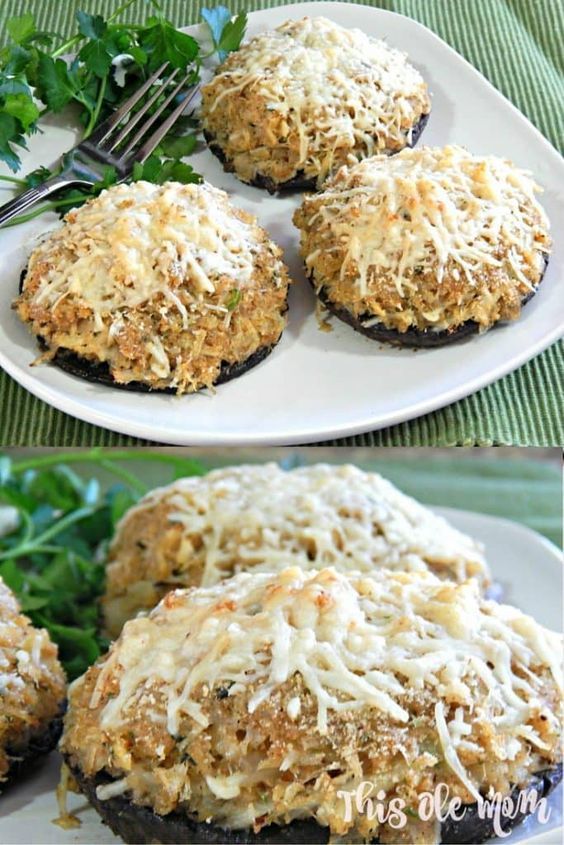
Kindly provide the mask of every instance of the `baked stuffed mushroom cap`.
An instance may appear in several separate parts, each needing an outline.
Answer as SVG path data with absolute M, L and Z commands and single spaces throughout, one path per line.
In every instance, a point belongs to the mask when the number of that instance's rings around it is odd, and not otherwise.
M 121 519 L 109 551 L 106 587 L 103 603 L 105 626 L 112 637 L 118 635 L 125 620 L 152 607 L 174 587 L 209 586 L 242 570 L 274 571 L 287 566 L 288 556 L 306 571 L 331 565 L 343 570 L 357 569 L 368 573 L 379 567 L 417 571 L 429 569 L 444 578 L 461 581 L 474 576 L 485 589 L 491 580 L 480 545 L 401 492 L 378 474 L 365 472 L 353 466 L 318 465 L 285 471 L 274 463 L 263 465 L 238 466 L 215 470 L 202 477 L 189 477 L 149 493 Z
M 60 736 L 66 693 L 66 684 L 63 670 L 57 658 L 57 646 L 52 643 L 46 630 L 34 628 L 28 618 L 21 613 L 17 600 L 13 594 L 0 578 L 0 790 L 5 783 L 20 774 L 26 766 L 55 747 Z
M 128 842 L 199 841 L 325 841 L 328 835 L 354 841 L 397 842 L 397 832 L 353 808 L 347 821 L 344 796 L 365 781 L 411 808 L 417 807 L 420 794 L 442 783 L 470 809 L 491 788 L 506 796 L 516 787 L 525 787 L 537 772 L 557 773 L 561 757 L 561 639 L 515 608 L 481 599 L 476 582 L 445 583 L 428 572 L 375 571 L 372 575 L 290 567 L 278 573 L 242 573 L 213 587 L 171 591 L 150 615 L 129 621 L 105 658 L 72 685 L 61 748 L 68 764 L 112 829 Z M 405 841 L 435 842 L 435 818 L 426 824 L 406 814 Z M 294 838 L 295 822 L 303 835 L 305 821 L 326 835 Z M 136 817 L 145 821 L 134 830 Z M 176 840 L 166 834 L 174 828 Z
M 193 392 L 239 374 L 269 353 L 284 330 L 289 279 L 278 248 L 251 215 L 231 205 L 226 194 L 208 184 L 151 183 L 139 182 L 114 186 L 66 216 L 63 227 L 50 234 L 32 253 L 15 309 L 48 351 L 43 357 L 86 377 L 129 388 Z
M 499 157 L 474 155 L 459 146 L 405 150 L 393 157 L 376 156 L 339 171 L 317 195 L 306 196 L 293 218 L 301 234 L 301 251 L 310 280 L 324 305 L 358 330 L 376 339 L 409 346 L 442 345 L 475 331 L 485 331 L 501 321 L 518 319 L 523 304 L 535 293 L 542 279 L 550 248 L 549 223 L 534 194 L 539 190 L 530 175 Z
M 425 81 L 403 54 L 357 29 L 346 29 L 322 17 L 306 18 L 296 21 L 288 21 L 274 30 L 260 34 L 233 54 L 219 67 L 215 76 L 202 90 L 202 118 L 204 131 L 213 152 L 243 181 L 274 191 L 284 188 L 314 187 L 320 185 L 329 173 L 348 161 L 377 153 L 393 153 L 416 141 L 430 110 L 430 101 Z

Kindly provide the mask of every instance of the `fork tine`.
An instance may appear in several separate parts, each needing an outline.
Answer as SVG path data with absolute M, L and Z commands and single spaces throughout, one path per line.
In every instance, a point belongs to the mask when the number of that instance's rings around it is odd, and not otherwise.
M 126 156 L 131 153 L 137 144 L 156 121 L 164 110 L 181 90 L 189 79 L 193 74 L 193 70 L 190 70 L 158 108 L 141 127 L 123 151 L 120 151 L 122 156 Z M 152 149 L 156 146 L 157 141 Z M 170 122 L 169 126 L 173 125 Z
M 199 90 L 199 86 L 196 86 L 183 100 L 158 128 L 145 142 L 141 148 L 137 151 L 134 157 L 136 161 L 143 163 L 146 160 L 192 100 Z
M 93 144 L 99 146 L 117 126 L 121 121 L 141 99 L 153 84 L 157 81 L 164 69 L 169 65 L 168 61 L 162 64 L 143 84 L 140 88 L 125 101 L 122 106 L 118 109 L 91 134 L 88 140 Z
M 131 153 L 147 132 L 159 118 L 162 113 L 178 94 L 182 89 L 192 74 L 190 70 L 185 76 L 175 87 L 172 91 L 159 107 L 140 128 L 121 153 L 124 157 Z
M 177 67 L 164 82 L 162 86 L 157 89 L 146 102 L 125 124 L 115 139 L 108 138 L 112 145 L 105 148 L 112 152 L 127 136 L 136 126 L 147 111 L 162 94 L 164 90 L 174 79 L 178 73 L 179 69 Z

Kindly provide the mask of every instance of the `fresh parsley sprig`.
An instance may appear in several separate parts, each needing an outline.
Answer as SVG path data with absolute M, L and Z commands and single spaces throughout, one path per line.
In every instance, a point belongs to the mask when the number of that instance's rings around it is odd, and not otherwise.
M 201 15 L 208 27 L 213 41 L 214 49 L 220 61 L 224 60 L 229 53 L 238 49 L 246 29 L 247 17 L 245 12 L 239 14 L 236 18 L 232 19 L 230 10 L 223 6 L 218 6 L 213 9 L 202 9 Z
M 20 150 L 27 149 L 27 139 L 41 130 L 41 118 L 73 106 L 82 129 L 82 138 L 88 137 L 99 123 L 131 95 L 148 76 L 166 60 L 174 68 L 193 68 L 192 83 L 199 81 L 202 60 L 215 53 L 221 62 L 229 52 L 238 49 L 244 34 L 247 18 L 245 12 L 232 19 L 230 10 L 223 6 L 202 10 L 202 16 L 211 32 L 214 49 L 211 54 L 202 55 L 199 41 L 175 27 L 165 16 L 157 0 L 143 0 L 151 14 L 139 23 L 129 24 L 118 21 L 124 11 L 141 0 L 127 0 L 109 18 L 79 10 L 76 15 L 77 31 L 69 40 L 54 32 L 39 30 L 31 12 L 11 18 L 5 23 L 9 41 L 0 51 L 0 158 L 15 175 L 21 167 Z M 169 179 L 185 183 L 201 181 L 201 176 L 182 160 L 196 149 L 195 122 L 187 119 L 175 124 L 174 135 L 169 135 L 144 165 L 135 168 L 132 178 L 161 183 Z M 117 181 L 117 174 L 108 167 L 103 182 L 90 189 L 70 189 L 59 193 L 55 199 L 18 218 L 14 222 L 24 222 L 48 210 L 64 213 Z M 0 178 L 24 188 L 38 184 L 53 174 L 46 168 L 39 168 L 23 178 L 3 174 Z
M 99 615 L 98 600 L 104 589 L 104 555 L 117 521 L 147 490 L 146 485 L 123 464 L 132 461 L 154 462 L 169 466 L 173 477 L 202 474 L 205 470 L 198 461 L 150 450 L 114 450 L 92 449 L 75 452 L 46 454 L 13 462 L 8 455 L 0 456 L 0 508 L 13 508 L 7 529 L 0 531 L 0 576 L 16 594 L 24 611 L 36 625 L 46 628 L 59 646 L 60 657 L 70 679 L 84 672 L 109 645 L 98 629 Z M 97 476 L 100 469 L 114 477 L 115 483 L 102 493 Z M 92 477 L 84 479 L 71 469 L 77 463 L 93 466 Z M 0 529 L 3 521 L 0 509 Z

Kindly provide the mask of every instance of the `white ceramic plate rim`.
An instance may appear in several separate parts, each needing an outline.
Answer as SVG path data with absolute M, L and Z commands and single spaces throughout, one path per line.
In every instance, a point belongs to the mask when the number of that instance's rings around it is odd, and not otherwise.
M 387 411 L 363 411 L 360 416 L 353 407 L 346 420 L 336 425 L 331 422 L 331 410 L 326 408 L 323 415 L 317 414 L 314 425 L 300 418 L 299 402 L 295 402 L 297 423 L 279 428 L 276 420 L 268 420 L 262 430 L 233 430 L 226 426 L 221 430 L 179 429 L 179 420 L 167 421 L 156 407 L 154 420 L 143 422 L 135 419 L 135 404 L 125 405 L 117 413 L 91 406 L 88 397 L 77 397 L 65 391 L 64 383 L 53 385 L 42 381 L 40 368 L 33 370 L 0 348 L 0 365 L 17 381 L 34 395 L 61 410 L 87 422 L 137 437 L 180 445 L 274 445 L 304 443 L 353 435 L 410 420 L 458 400 L 499 379 L 542 351 L 564 334 L 564 308 L 553 315 L 549 329 L 534 341 L 525 343 L 502 360 L 487 369 L 482 364 L 474 376 L 465 378 L 459 385 L 442 387 L 439 378 L 435 382 L 436 388 L 417 401 L 399 400 L 401 405 Z M 474 81 L 478 91 L 487 89 L 489 95 L 498 98 L 519 121 L 523 130 L 533 135 L 536 143 L 552 161 L 552 166 L 562 166 L 562 161 L 556 151 L 534 126 L 470 64 L 430 30 L 417 22 L 396 13 L 354 4 L 326 2 L 321 11 L 319 2 L 290 5 L 251 13 L 250 17 L 284 13 L 291 17 L 320 13 L 331 16 L 331 9 L 347 9 L 349 14 L 376 15 L 379 21 L 404 19 L 405 25 L 423 31 L 427 40 L 447 52 L 453 62 L 461 64 Z M 119 391 L 90 385 L 97 395 L 111 396 Z M 220 388 L 215 399 L 220 426 L 222 413 Z M 143 394 L 137 394 L 140 402 L 153 399 Z M 191 408 L 187 403 L 185 417 L 190 420 Z M 190 402 L 190 396 L 177 400 Z M 332 401 L 339 403 L 338 392 Z M 404 367 L 410 366 L 406 357 Z M 65 375 L 63 379 L 76 379 Z M 241 379 L 251 377 L 252 372 Z

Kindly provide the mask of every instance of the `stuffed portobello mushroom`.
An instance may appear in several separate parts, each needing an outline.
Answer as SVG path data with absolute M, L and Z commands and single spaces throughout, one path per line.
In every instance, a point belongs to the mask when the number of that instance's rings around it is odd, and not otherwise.
M 523 305 L 535 294 L 542 280 L 551 244 L 548 221 L 534 194 L 538 189 L 529 174 L 498 157 L 473 155 L 459 146 L 405 150 L 393 157 L 376 156 L 340 170 L 318 194 L 306 196 L 293 218 L 301 234 L 301 250 L 308 276 L 321 302 L 333 313 L 367 336 L 402 346 L 439 346 L 520 316 Z
M 64 224 L 33 251 L 15 307 L 20 318 L 32 329 L 45 351 L 43 357 L 80 376 L 131 389 L 188 393 L 217 384 L 241 374 L 264 358 L 277 343 L 285 327 L 289 278 L 279 249 L 251 215 L 231 205 L 226 194 L 208 184 L 182 184 L 171 182 L 161 185 L 139 182 L 114 186 L 66 216 Z
M 150 615 L 129 621 L 107 655 L 72 685 L 61 750 L 73 775 L 113 831 L 127 842 L 326 842 L 330 839 L 355 842 L 477 842 L 493 833 L 492 820 L 479 819 L 475 806 L 487 795 L 509 796 L 534 784 L 543 795 L 561 776 L 561 638 L 515 608 L 481 599 L 476 580 L 460 584 L 442 581 L 429 572 L 341 573 L 332 568 L 308 572 L 294 566 L 275 573 L 241 573 L 213 587 L 171 591 Z M 464 820 L 454 823 L 422 818 L 421 796 L 440 785 L 462 801 Z M 398 801 L 405 812 L 401 831 L 347 799 L 368 785 L 384 802 Z
M 322 17 L 306 18 L 296 21 L 288 21 L 274 30 L 260 34 L 228 58 L 218 69 L 216 75 L 202 90 L 202 119 L 204 132 L 213 153 L 242 181 L 274 192 L 286 188 L 315 188 L 342 164 L 376 153 L 394 153 L 416 141 L 426 122 L 430 109 L 430 101 L 425 81 L 402 53 L 356 29 L 346 29 Z
M 329 565 L 368 572 L 380 567 L 417 571 L 429 569 L 440 577 L 460 581 L 474 576 L 484 590 L 491 581 L 481 546 L 375 473 L 367 473 L 353 466 L 318 465 L 285 471 L 275 464 L 226 467 L 199 477 L 186 478 L 151 492 L 125 514 L 118 526 L 108 554 L 106 589 L 103 601 L 105 628 L 113 638 L 118 635 L 124 622 L 140 611 L 152 608 L 169 590 L 176 587 L 209 586 L 242 570 L 275 571 L 287 565 L 288 555 L 303 569 L 319 569 Z
M 52 643 L 46 630 L 34 628 L 28 618 L 22 614 L 15 596 L 0 578 L 0 792 L 6 784 L 19 775 L 38 758 L 55 748 L 62 729 L 62 720 L 66 697 L 66 683 L 64 673 L 57 657 L 57 646 Z

